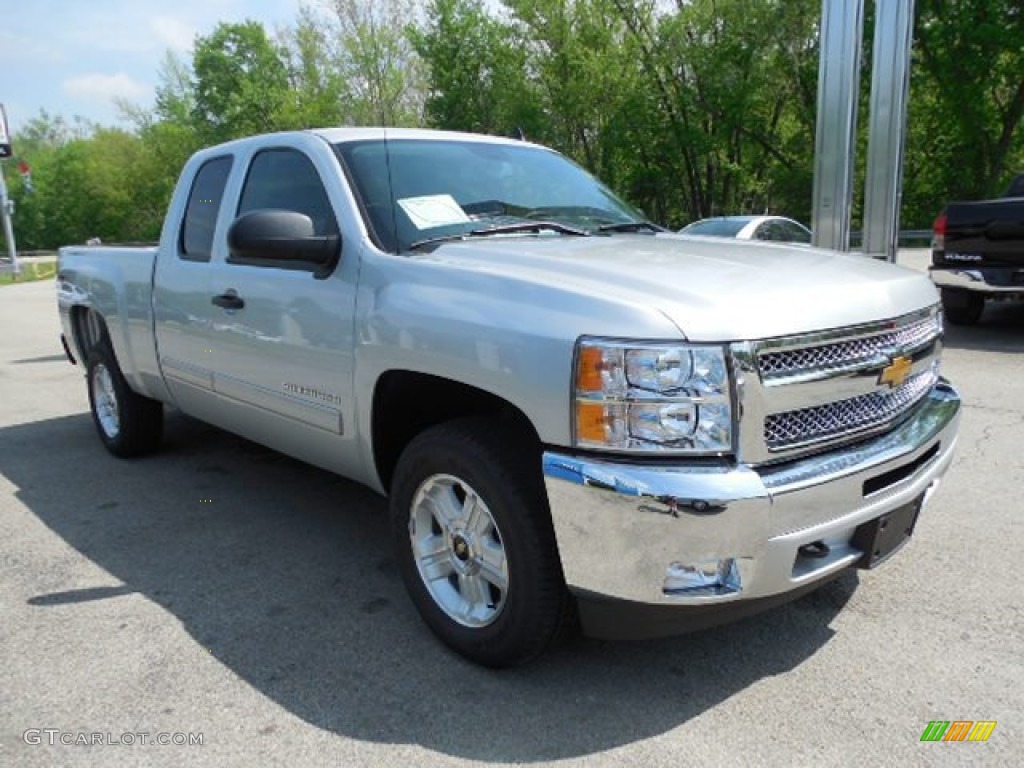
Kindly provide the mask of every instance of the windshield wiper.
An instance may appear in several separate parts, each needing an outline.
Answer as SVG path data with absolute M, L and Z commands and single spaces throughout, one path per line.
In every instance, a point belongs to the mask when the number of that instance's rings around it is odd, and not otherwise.
M 545 230 L 549 230 L 568 235 L 583 236 L 590 236 L 591 232 L 555 221 L 526 221 L 475 229 L 464 232 L 423 239 L 414 242 L 409 245 L 409 251 L 428 245 L 465 239 L 475 237 L 484 237 L 492 235 L 525 232 L 539 232 Z
M 594 229 L 595 232 L 636 232 L 642 230 L 647 230 L 655 233 L 664 232 L 664 228 L 647 221 L 631 221 L 627 222 L 619 222 L 600 225 Z

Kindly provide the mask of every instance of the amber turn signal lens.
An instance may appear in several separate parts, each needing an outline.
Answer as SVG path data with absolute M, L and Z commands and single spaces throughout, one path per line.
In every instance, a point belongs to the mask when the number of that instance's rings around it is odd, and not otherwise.
M 594 443 L 604 443 L 607 438 L 606 434 L 607 416 L 604 404 L 591 402 L 578 402 L 576 410 L 576 435 L 578 440 Z
M 602 373 L 604 369 L 604 350 L 598 347 L 582 347 L 579 354 L 576 385 L 578 391 L 596 392 L 603 389 L 603 380 Z

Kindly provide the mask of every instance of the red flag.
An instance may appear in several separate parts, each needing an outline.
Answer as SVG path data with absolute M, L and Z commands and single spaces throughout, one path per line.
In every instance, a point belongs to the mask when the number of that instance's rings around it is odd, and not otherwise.
M 26 192 L 32 192 L 34 188 L 32 183 L 31 170 L 28 164 L 23 160 L 19 160 L 17 164 L 17 168 L 22 177 L 24 187 Z

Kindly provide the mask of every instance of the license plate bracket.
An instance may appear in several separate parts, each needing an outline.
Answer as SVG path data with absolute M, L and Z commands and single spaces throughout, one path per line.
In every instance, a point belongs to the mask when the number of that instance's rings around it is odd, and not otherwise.
M 923 495 L 875 519 L 862 524 L 855 529 L 851 544 L 865 553 L 856 564 L 856 568 L 871 569 L 882 564 L 905 545 L 912 535 L 923 501 Z

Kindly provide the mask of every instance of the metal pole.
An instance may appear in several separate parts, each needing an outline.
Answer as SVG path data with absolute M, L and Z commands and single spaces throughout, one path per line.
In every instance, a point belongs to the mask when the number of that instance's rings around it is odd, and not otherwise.
M 887 1 L 875 0 L 876 17 L 872 61 L 872 85 L 870 98 L 869 139 L 866 173 L 863 250 L 866 255 L 894 262 L 897 254 L 904 142 L 906 128 L 910 62 L 914 13 L 914 0 Z
M 15 242 L 12 219 L 13 213 L 13 201 L 9 200 L 6 183 L 3 172 L 2 165 L 0 165 L 0 214 L 3 220 L 3 228 L 13 272 L 16 275 L 20 274 L 20 269 Z
M 852 199 L 858 92 L 864 9 L 864 0 L 822 0 L 822 17 L 820 31 L 820 48 L 812 220 L 813 242 L 816 246 L 848 251 Z

